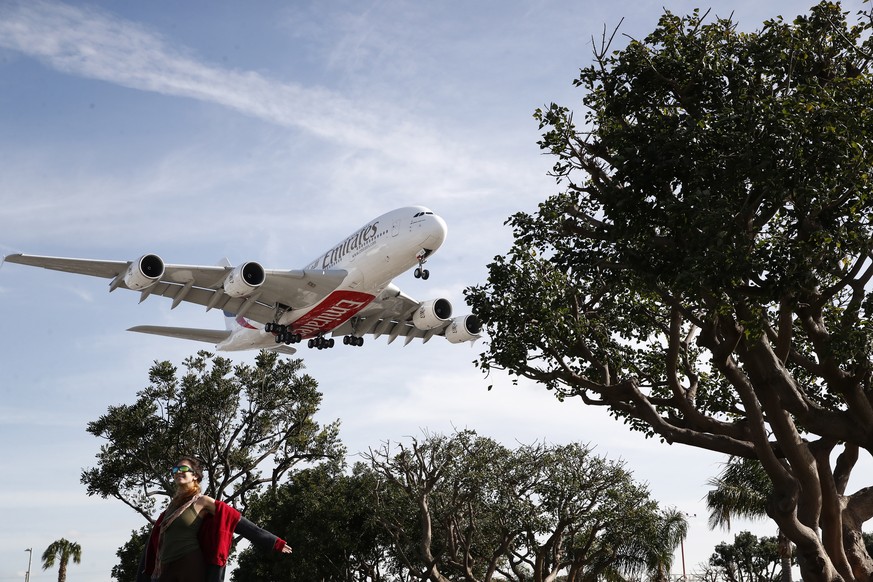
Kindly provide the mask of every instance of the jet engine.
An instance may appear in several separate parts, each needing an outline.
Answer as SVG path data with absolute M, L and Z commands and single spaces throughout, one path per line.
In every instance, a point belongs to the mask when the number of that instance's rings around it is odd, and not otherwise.
M 448 341 L 454 344 L 477 339 L 480 337 L 481 327 L 481 323 L 479 319 L 476 315 L 471 314 L 454 318 L 445 331 L 445 336 Z
M 452 307 L 450 302 L 443 298 L 422 302 L 412 316 L 412 322 L 417 329 L 424 330 L 431 330 L 442 326 L 450 319 L 452 312 Z
M 265 280 L 265 272 L 262 266 L 256 262 L 247 262 L 238 266 L 228 275 L 223 284 L 224 292 L 228 295 L 235 298 L 245 297 L 251 295 Z
M 139 259 L 130 263 L 123 280 L 127 288 L 134 290 L 143 290 L 159 282 L 164 273 L 164 264 L 162 260 L 158 255 L 151 254 L 141 256 Z

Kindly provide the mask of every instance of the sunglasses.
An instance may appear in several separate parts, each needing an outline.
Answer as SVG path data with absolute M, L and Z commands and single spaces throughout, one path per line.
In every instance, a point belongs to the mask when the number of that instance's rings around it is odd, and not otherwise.
M 175 466 L 171 468 L 171 474 L 174 475 L 179 472 L 185 473 L 195 471 L 189 466 L 185 465 L 181 465 L 179 466 Z

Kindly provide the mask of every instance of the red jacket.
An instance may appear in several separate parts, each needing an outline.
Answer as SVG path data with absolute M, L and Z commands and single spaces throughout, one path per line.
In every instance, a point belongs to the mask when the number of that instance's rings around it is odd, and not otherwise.
M 206 563 L 220 566 L 224 566 L 227 562 L 233 540 L 233 534 L 241 518 L 241 512 L 221 501 L 215 501 L 215 515 L 207 514 L 202 522 L 198 536 L 200 544 Z

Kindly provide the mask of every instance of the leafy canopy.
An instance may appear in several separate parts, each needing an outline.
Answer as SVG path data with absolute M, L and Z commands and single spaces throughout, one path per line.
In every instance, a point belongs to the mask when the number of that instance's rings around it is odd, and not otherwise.
M 254 365 L 233 365 L 230 360 L 202 351 L 184 361 L 185 371 L 181 376 L 170 362 L 155 362 L 149 372 L 149 386 L 139 392 L 134 404 L 113 406 L 97 420 L 88 423 L 88 432 L 105 440 L 97 456 L 98 466 L 83 471 L 82 478 L 89 495 L 118 498 L 151 521 L 155 496 L 171 496 L 174 488 L 169 469 L 180 456 L 193 455 L 203 463 L 208 494 L 245 508 L 247 497 L 267 484 L 275 487 L 283 475 L 300 463 L 326 458 L 339 459 L 345 451 L 338 439 L 338 421 L 322 428 L 313 418 L 322 399 L 315 380 L 302 373 L 302 361 L 283 358 L 274 353 L 263 351 L 256 357 Z
M 514 246 L 490 264 L 487 283 L 467 290 L 467 299 L 485 323 L 491 342 L 477 364 L 538 381 L 562 398 L 579 397 L 585 404 L 603 406 L 634 429 L 663 440 L 759 460 L 774 486 L 767 511 L 799 547 L 804 577 L 854 577 L 853 570 L 873 572 L 869 557 L 840 546 L 861 536 L 840 536 L 844 522 L 836 508 L 860 448 L 873 452 L 871 278 L 873 131 L 873 45 L 870 14 L 861 14 L 852 25 L 838 3 L 824 1 L 791 22 L 776 17 L 754 33 L 740 32 L 733 21 L 698 12 L 683 17 L 666 12 L 650 35 L 613 52 L 607 37 L 574 83 L 583 90 L 581 123 L 569 108 L 555 104 L 535 112 L 543 134 L 540 147 L 556 159 L 551 173 L 564 190 L 541 203 L 536 213 L 519 212 L 507 220 L 514 233 Z M 873 514 L 858 497 L 857 509 L 853 529 Z M 841 442 L 845 448 L 841 462 L 832 467 L 828 454 Z

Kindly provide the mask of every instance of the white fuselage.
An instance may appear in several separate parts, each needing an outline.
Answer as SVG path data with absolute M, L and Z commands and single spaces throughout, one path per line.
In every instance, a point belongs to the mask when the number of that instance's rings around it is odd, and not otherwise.
M 352 317 L 376 298 L 394 278 L 420 264 L 419 257 L 428 256 L 437 250 L 445 240 L 447 229 L 445 221 L 425 207 L 415 206 L 393 210 L 370 221 L 308 264 L 306 270 L 346 270 L 348 274 L 342 284 L 321 301 L 312 305 L 289 310 L 277 322 L 288 326 L 305 338 L 327 333 Z M 263 325 L 237 318 L 233 334 L 215 347 L 221 350 L 242 350 L 276 345 L 274 334 L 263 331 Z

